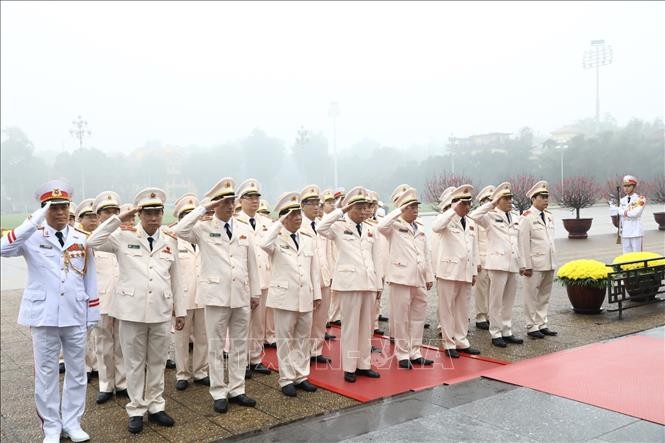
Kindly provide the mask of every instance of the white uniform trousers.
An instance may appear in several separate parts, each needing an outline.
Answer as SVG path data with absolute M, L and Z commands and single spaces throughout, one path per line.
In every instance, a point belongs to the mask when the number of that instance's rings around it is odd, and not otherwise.
M 72 326 L 70 327 L 31 327 L 35 367 L 35 399 L 37 412 L 42 422 L 42 427 L 45 435 L 60 435 L 62 429 L 78 429 L 85 409 L 87 379 L 85 371 L 86 326 Z M 62 394 L 62 405 L 59 382 L 59 354 L 62 347 L 66 369 Z
M 331 299 L 329 311 L 329 316 L 328 321 L 333 322 L 341 319 L 341 311 L 340 298 L 336 291 L 331 290 Z
M 524 277 L 524 300 L 526 319 L 526 325 L 528 332 L 534 332 L 547 327 L 547 316 L 548 308 L 552 287 L 554 271 L 533 271 L 532 277 Z
M 321 301 L 318 308 L 312 312 L 312 324 L 309 344 L 310 342 L 310 356 L 314 357 L 322 355 L 323 350 L 323 346 L 326 330 L 330 305 L 330 287 L 325 288 L 321 287 Z
M 116 390 L 123 390 L 127 388 L 127 382 L 125 369 L 119 334 L 119 320 L 106 314 L 101 314 L 99 322 L 96 329 L 96 343 L 99 379 L 99 391 L 102 392 L 112 393 Z
M 422 357 L 421 349 L 424 326 L 426 315 L 427 299 L 425 288 L 402 285 L 401 284 L 389 283 L 391 308 L 390 318 L 394 320 L 392 333 L 394 334 L 395 342 L 395 353 L 397 360 L 402 360 L 407 359 L 411 360 Z
M 87 331 L 86 347 L 85 362 L 86 372 L 98 371 L 97 357 L 96 344 L 96 328 L 92 328 Z
M 259 305 L 251 311 L 248 333 L 248 360 L 250 364 L 256 364 L 261 363 L 263 355 L 263 345 L 266 340 L 266 317 L 267 309 L 265 305 L 268 291 L 267 289 L 263 289 L 261 293 Z
M 194 380 L 199 380 L 208 376 L 208 347 L 205 323 L 205 313 L 203 308 L 187 310 L 187 314 L 184 327 L 181 331 L 175 330 L 175 351 L 176 373 L 176 380 L 188 380 L 193 377 Z M 193 348 L 191 362 L 191 366 L 189 348 L 190 336 L 193 336 Z
M 165 351 L 169 347 L 171 321 L 156 323 L 145 323 L 120 320 L 120 339 L 125 365 L 130 401 L 126 406 L 126 410 L 129 416 L 143 416 L 146 411 L 152 414 L 165 410 L 165 401 L 163 397 L 164 385 L 164 374 L 167 355 Z
M 471 346 L 467 338 L 469 318 L 468 311 L 468 307 L 472 286 L 470 282 L 448 280 L 437 278 L 438 310 L 439 321 L 441 325 L 442 341 L 442 349 L 464 349 Z
M 629 238 L 621 237 L 622 243 L 623 253 L 634 252 L 642 252 L 642 241 L 643 237 L 631 237 Z
M 276 330 L 273 311 L 273 308 L 265 307 L 265 342 L 270 343 L 276 343 Z
M 474 295 L 476 315 L 476 322 L 488 322 L 489 318 L 488 314 L 489 308 L 489 293 L 490 283 L 489 274 L 487 270 L 482 267 L 477 276 L 475 285 L 473 287 L 472 291 Z
M 309 339 L 312 327 L 312 312 L 300 312 L 277 309 L 273 309 L 275 321 L 277 350 L 279 369 L 279 386 L 282 387 L 292 383 L 298 384 L 307 379 L 310 369 Z
M 342 326 L 341 330 L 342 336 L 341 344 L 342 366 L 344 372 L 354 372 L 358 369 L 370 369 L 371 351 L 371 343 L 374 309 L 375 291 L 337 291 L 340 302 Z
M 516 293 L 519 273 L 513 272 L 494 270 L 488 270 L 490 280 L 489 313 L 490 332 L 491 338 L 498 338 L 512 335 L 512 311 Z
M 214 306 L 205 306 L 205 314 L 206 332 L 208 340 L 208 358 L 210 382 L 210 393 L 214 400 L 237 396 L 245 393 L 245 369 L 247 365 L 247 339 L 250 320 L 250 307 L 235 308 Z M 225 381 L 223 350 L 227 335 L 227 329 L 229 337 L 228 368 L 228 385 Z

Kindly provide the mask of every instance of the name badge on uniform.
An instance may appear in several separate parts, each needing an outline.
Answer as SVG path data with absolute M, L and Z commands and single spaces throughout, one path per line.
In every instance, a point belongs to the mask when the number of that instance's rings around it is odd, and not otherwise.
M 399 233 L 400 232 L 407 233 L 410 231 L 408 229 L 400 228 L 398 228 Z
M 215 237 L 221 237 L 221 233 L 210 233 L 209 236 L 214 238 Z
M 288 250 L 289 249 L 291 248 L 287 245 L 280 245 L 280 248 Z
M 179 249 L 179 253 L 189 253 L 189 251 L 185 249 Z
M 344 232 L 343 233 L 347 235 L 353 235 L 353 232 L 352 232 L 348 230 L 344 230 Z
M 38 246 L 43 249 L 53 249 L 53 246 L 49 245 L 45 245 L 41 244 Z
M 128 244 L 128 248 L 131 249 L 140 249 L 140 245 L 136 244 Z
M 503 219 L 501 218 L 495 218 L 495 222 L 503 222 Z

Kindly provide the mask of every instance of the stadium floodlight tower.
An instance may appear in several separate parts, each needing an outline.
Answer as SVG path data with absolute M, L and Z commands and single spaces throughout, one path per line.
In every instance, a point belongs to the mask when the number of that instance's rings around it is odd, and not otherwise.
M 611 64 L 613 60 L 613 54 L 612 47 L 603 40 L 592 40 L 590 48 L 584 52 L 583 63 L 583 68 L 588 69 L 595 68 L 596 72 L 596 112 L 595 116 L 596 122 L 596 130 L 599 130 L 600 118 L 599 80 L 600 67 L 602 66 Z

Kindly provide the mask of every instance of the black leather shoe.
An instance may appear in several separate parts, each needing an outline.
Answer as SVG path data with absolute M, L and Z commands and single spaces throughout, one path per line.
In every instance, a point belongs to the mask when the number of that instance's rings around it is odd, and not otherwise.
M 275 343 L 269 343 L 267 342 L 263 344 L 264 348 L 275 348 L 275 350 L 277 346 L 275 341 Z
M 418 357 L 420 358 L 412 359 L 410 362 L 413 364 L 415 364 L 423 366 L 428 366 L 433 365 L 433 361 L 428 359 L 422 358 L 424 357 Z
M 489 330 L 489 322 L 485 321 L 481 322 L 476 322 L 476 328 L 478 329 L 485 330 Z
M 371 378 L 380 378 L 380 374 L 377 372 L 371 369 L 357 369 L 356 372 L 357 375 L 363 376 Z
M 550 330 L 548 328 L 544 328 L 538 331 L 547 336 L 557 336 L 559 332 Z
M 252 372 L 249 366 L 247 366 L 245 372 L 245 379 L 251 379 L 252 377 Z
M 254 407 L 256 404 L 256 400 L 253 399 L 249 397 L 245 394 L 241 394 L 235 397 L 231 397 L 227 400 L 231 403 L 235 403 L 241 406 L 250 407 Z
M 91 373 L 91 377 L 94 378 L 98 378 L 99 376 L 98 371 L 96 370 L 92 370 Z
M 88 385 L 90 383 L 92 379 L 92 375 L 91 372 L 87 372 L 86 375 Z
M 150 422 L 166 427 L 170 427 L 174 425 L 174 420 L 164 411 L 160 411 L 153 414 L 148 414 L 148 418 Z
M 382 315 L 379 315 L 378 317 L 378 321 L 382 322 L 386 322 L 389 321 L 389 318 Z
M 210 386 L 210 381 L 209 376 L 206 376 L 206 377 L 199 379 L 194 379 L 194 383 L 197 384 L 206 386 Z
M 413 367 L 411 363 L 408 359 L 402 359 L 404 360 L 399 360 L 398 365 L 400 368 L 407 369 L 412 369 Z
M 128 392 L 127 389 L 123 389 L 119 390 L 116 390 L 115 394 L 117 398 L 118 397 L 129 398 Z
M 338 326 L 341 326 L 341 320 L 336 320 L 332 322 L 331 323 Z
M 331 323 L 329 322 L 327 322 L 325 327 L 328 328 L 332 327 L 331 326 Z
M 315 392 L 317 391 L 317 387 L 312 384 L 307 380 L 305 380 L 300 383 L 296 384 L 295 383 L 295 388 L 298 389 L 302 390 L 306 392 Z
M 176 367 L 176 366 L 175 362 L 171 359 L 167 359 L 165 367 L 168 369 L 175 369 Z
M 503 338 L 492 338 L 491 342 L 492 342 L 493 345 L 498 347 L 505 348 L 507 347 L 507 345 Z
M 446 349 L 445 351 L 446 355 L 447 355 L 452 358 L 458 358 L 460 357 L 458 351 L 455 349 Z
M 311 363 L 319 363 L 326 364 L 331 362 L 332 360 L 326 356 L 320 355 L 319 356 L 313 357 L 310 358 Z
M 424 323 L 424 329 L 430 329 L 431 326 L 430 323 Z
M 135 433 L 133 434 L 140 433 L 143 429 L 143 417 L 141 416 L 133 416 L 129 418 L 128 431 L 131 433 Z
M 218 400 L 214 400 L 213 408 L 215 412 L 222 413 L 226 413 L 228 410 L 228 403 L 226 399 L 216 399 Z
M 286 385 L 281 388 L 282 393 L 287 396 L 290 397 L 296 397 L 297 395 L 295 384 L 291 383 L 287 385 Z
M 64 362 L 60 362 L 62 363 L 59 363 L 59 373 L 61 374 L 65 373 L 65 366 Z
M 375 329 L 374 332 L 375 335 L 379 335 L 383 336 L 385 332 L 384 330 L 379 329 Z
M 333 340 L 337 338 L 335 335 L 332 335 L 326 332 L 324 336 L 324 339 L 328 341 L 329 341 Z
M 175 385 L 176 389 L 180 391 L 184 390 L 188 388 L 189 384 L 188 380 L 177 380 Z
M 468 347 L 468 348 L 457 349 L 458 352 L 460 353 L 464 353 L 472 355 L 478 355 L 480 354 L 480 350 L 477 349 L 472 347 Z
M 224 359 L 228 359 L 228 353 L 225 351 L 223 351 L 223 357 Z
M 112 398 L 113 394 L 114 393 L 108 392 L 100 392 L 97 394 L 96 401 L 97 404 L 101 404 L 105 403 Z
M 257 363 L 259 364 L 251 364 L 249 369 L 253 372 L 255 372 L 266 375 L 270 375 L 272 371 L 261 363 Z
M 389 337 L 390 343 L 394 343 L 395 342 L 395 338 L 394 337 L 390 337 L 390 339 Z
M 516 337 L 513 335 L 509 336 L 504 336 L 502 337 L 503 339 L 506 343 L 515 344 L 523 344 L 523 339 Z
M 189 342 L 189 347 L 188 345 L 189 351 L 190 352 L 192 352 L 194 347 L 194 343 L 193 342 Z
M 545 334 L 539 331 L 531 331 L 533 332 L 529 332 L 526 334 L 530 337 L 538 339 L 542 339 L 545 338 Z
M 346 372 L 345 370 L 344 375 L 344 380 L 347 382 L 353 383 L 356 381 L 356 377 L 355 373 L 351 372 Z

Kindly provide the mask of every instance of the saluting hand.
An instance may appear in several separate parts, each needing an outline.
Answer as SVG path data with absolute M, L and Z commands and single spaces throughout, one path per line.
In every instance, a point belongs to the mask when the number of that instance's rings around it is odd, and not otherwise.
M 206 210 L 206 212 L 212 210 L 218 206 L 222 203 L 224 199 L 222 198 L 219 199 L 210 201 L 203 205 L 203 206 Z
M 175 329 L 179 331 L 183 330 L 183 329 L 185 325 L 185 317 L 176 317 L 175 320 Z
M 132 208 L 119 214 L 118 216 L 121 221 L 121 222 L 125 223 L 134 221 L 134 217 L 137 212 L 138 212 L 139 208 L 138 207 L 134 207 Z

